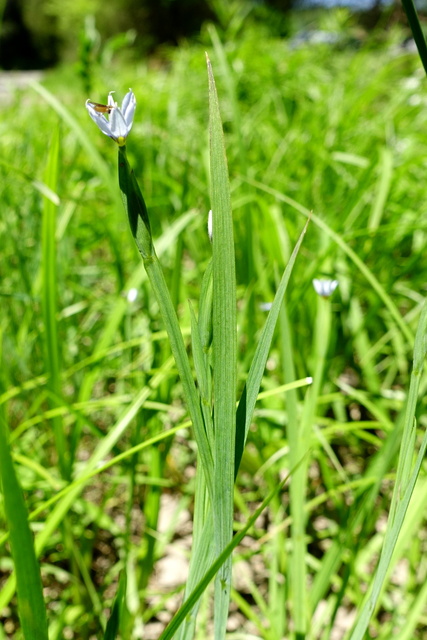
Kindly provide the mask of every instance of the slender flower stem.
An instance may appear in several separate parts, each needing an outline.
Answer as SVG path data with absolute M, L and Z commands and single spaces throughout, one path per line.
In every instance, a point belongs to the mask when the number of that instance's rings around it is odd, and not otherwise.
M 402 5 L 405 11 L 419 54 L 421 61 L 427 74 L 427 43 L 423 32 L 413 0 L 402 0 Z
M 175 309 L 164 276 L 162 269 L 153 245 L 149 220 L 146 206 L 133 171 L 128 163 L 125 146 L 119 146 L 118 162 L 119 170 L 119 183 L 125 208 L 127 212 L 132 233 L 143 260 L 146 271 L 157 300 L 169 339 L 172 351 L 183 387 L 184 394 L 188 407 L 205 472 L 206 480 L 210 496 L 213 497 L 213 459 L 206 432 L 201 409 L 199 396 L 196 389 L 190 365 Z

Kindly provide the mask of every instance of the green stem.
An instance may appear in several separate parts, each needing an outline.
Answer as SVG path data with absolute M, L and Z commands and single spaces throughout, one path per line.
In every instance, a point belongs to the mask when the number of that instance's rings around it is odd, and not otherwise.
M 175 309 L 164 276 L 160 263 L 154 249 L 147 209 L 133 171 L 128 163 L 125 146 L 119 148 L 118 164 L 119 168 L 119 183 L 125 208 L 128 214 L 131 231 L 141 255 L 149 279 L 158 303 L 182 384 L 185 397 L 200 453 L 210 496 L 213 497 L 213 459 L 206 432 L 201 409 L 199 396 L 196 389 L 190 365 Z
M 405 11 L 419 54 L 421 60 L 424 68 L 427 74 L 427 44 L 417 13 L 413 0 L 402 0 L 402 5 Z

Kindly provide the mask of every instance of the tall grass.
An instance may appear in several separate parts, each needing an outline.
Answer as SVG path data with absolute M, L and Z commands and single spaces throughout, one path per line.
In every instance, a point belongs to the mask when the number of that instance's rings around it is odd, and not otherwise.
M 214 607 L 229 588 L 230 551 L 234 548 L 230 614 L 224 597 L 216 633 L 223 636 L 225 622 L 232 637 L 309 638 L 422 638 L 425 624 L 425 490 L 424 433 L 425 269 L 424 163 L 426 116 L 424 86 L 418 57 L 400 47 L 403 33 L 375 34 L 359 44 L 294 46 L 243 20 L 233 39 L 211 27 L 202 33 L 200 44 L 185 45 L 169 55 L 168 64 L 156 69 L 144 65 L 100 70 L 93 96 L 84 96 L 57 72 L 4 110 L 2 138 L 2 317 L 1 412 L 8 425 L 17 476 L 24 492 L 41 568 L 50 638 L 122 638 L 214 637 L 209 581 L 220 570 Z M 183 334 L 183 358 L 190 347 L 207 439 L 217 461 L 208 475 L 199 472 L 209 467 L 196 450 L 186 413 L 185 390 L 193 380 L 180 381 L 157 301 L 130 237 L 119 196 L 112 142 L 97 134 L 82 107 L 86 98 L 99 99 L 109 90 L 125 91 L 132 85 L 139 106 L 126 153 L 145 195 L 156 249 Z M 224 258 L 209 266 L 212 249 L 206 230 L 215 162 L 208 154 L 208 93 L 204 52 L 207 48 L 213 64 L 227 151 L 236 269 L 236 292 L 222 293 L 210 285 Z M 10 524 L 5 501 L 1 541 L 3 637 L 20 638 L 6 530 Z M 213 428 L 209 422 L 212 366 L 236 367 L 236 383 L 214 377 L 213 392 L 227 392 L 227 418 L 214 410 Z M 220 509 L 227 519 L 224 531 L 215 530 L 209 502 L 231 480 L 236 472 L 233 532 L 230 526 L 231 493 Z M 194 550 L 182 608 L 185 575 L 173 567 L 170 548 L 184 548 L 191 519 L 194 523 Z M 212 442 L 238 401 L 236 455 L 231 440 Z M 210 308 L 216 332 L 228 313 L 230 334 L 210 361 Z M 338 278 L 339 286 L 330 299 L 318 298 L 310 284 L 313 277 Z M 308 216 L 311 221 L 289 281 L 292 252 Z M 160 569 L 163 561 L 176 580 L 163 584 Z M 236 361 L 231 348 L 233 326 L 237 328 Z M 235 320 L 228 301 L 237 296 Z M 226 227 L 214 227 L 214 244 Z M 163 521 L 166 506 L 173 506 L 166 525 Z M 275 301 L 268 317 L 263 304 Z M 253 416 L 259 383 L 263 387 Z M 59 138 L 51 137 L 59 122 Z M 232 277 L 220 286 L 232 287 Z

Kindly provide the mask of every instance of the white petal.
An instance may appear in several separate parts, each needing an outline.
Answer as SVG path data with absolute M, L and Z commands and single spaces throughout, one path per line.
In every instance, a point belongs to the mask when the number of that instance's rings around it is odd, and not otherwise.
M 130 89 L 128 93 L 125 96 L 123 100 L 121 110 L 126 123 L 128 127 L 128 133 L 132 126 L 136 104 L 136 100 L 133 91 Z
M 109 121 L 105 118 L 103 114 L 98 113 L 89 103 L 86 103 L 86 107 L 89 114 L 92 119 L 97 125 L 103 133 L 111 137 L 111 127 Z
M 335 290 L 339 284 L 337 280 L 325 279 L 313 279 L 312 283 L 315 290 L 317 294 L 323 297 L 329 297 Z
M 110 117 L 111 137 L 117 141 L 119 137 L 120 138 L 126 138 L 128 134 L 130 129 L 127 125 L 121 110 L 117 108 L 112 110 Z
M 117 107 L 117 103 L 114 100 L 112 96 L 113 93 L 115 93 L 114 91 L 110 91 L 108 95 L 108 100 L 107 102 L 108 106 Z

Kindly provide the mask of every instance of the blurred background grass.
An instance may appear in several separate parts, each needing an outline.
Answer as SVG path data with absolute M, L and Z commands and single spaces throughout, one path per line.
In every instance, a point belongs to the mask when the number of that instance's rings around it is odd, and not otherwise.
M 156 304 L 146 282 L 118 196 L 114 146 L 95 130 L 83 106 L 87 98 L 104 103 L 109 90 L 116 90 L 118 101 L 131 86 L 138 103 L 128 151 L 149 207 L 153 230 L 186 336 L 190 322 L 187 299 L 197 304 L 202 276 L 211 254 L 206 226 L 209 203 L 205 50 L 209 52 L 215 72 L 225 132 L 234 210 L 239 308 L 240 389 L 266 314 L 261 305 L 272 300 L 278 280 L 305 220 L 297 205 L 313 211 L 341 241 L 312 222 L 293 273 L 286 301 L 296 378 L 312 375 L 316 367 L 315 329 L 319 306 L 311 282 L 314 277 L 336 278 L 340 285 L 331 300 L 332 326 L 324 377 L 311 444 L 308 507 L 309 566 L 314 577 L 330 544 L 346 532 L 346 559 L 319 589 L 311 638 L 338 637 L 342 618 L 358 606 L 377 551 L 381 518 L 387 509 L 394 459 L 392 454 L 373 511 L 360 531 L 348 525 L 370 478 L 369 459 L 380 455 L 404 406 L 415 329 L 426 288 L 426 92 L 424 75 L 399 6 L 391 3 L 364 13 L 344 9 L 293 9 L 285 3 L 212 2 L 64 2 L 4 2 L 0 46 L 0 82 L 7 90 L 2 101 L 0 175 L 1 410 L 9 425 L 20 479 L 31 511 L 51 497 L 65 482 L 51 430 L 59 415 L 65 434 L 70 477 L 84 467 L 88 456 L 140 390 L 150 386 L 170 354 Z M 124 461 L 84 491 L 69 513 L 69 528 L 57 531 L 43 551 L 42 570 L 53 638 L 98 638 L 103 620 L 101 601 L 110 604 L 125 548 L 134 550 L 136 583 L 146 638 L 157 637 L 175 603 L 172 595 L 186 576 L 166 588 L 149 579 L 156 562 L 168 557 L 167 544 L 188 539 L 195 451 L 186 429 L 178 437 Z M 275 503 L 238 559 L 261 558 L 262 567 L 235 590 L 234 611 L 237 629 L 265 638 L 281 638 L 287 623 L 275 617 L 288 589 L 276 594 L 267 576 L 287 574 L 287 496 Z M 241 519 L 289 469 L 286 398 L 281 393 L 261 399 L 238 481 L 236 520 Z M 56 205 L 56 259 L 59 398 L 45 382 L 50 368 L 43 305 L 42 222 L 48 148 L 55 128 L 60 127 L 60 168 L 57 186 L 48 195 Z M 417 599 L 426 574 L 425 524 L 415 518 L 400 554 L 400 570 L 370 631 L 387 639 Z M 185 412 L 175 371 L 169 368 L 112 454 L 116 454 L 182 421 Z M 284 324 L 269 358 L 263 391 L 272 391 L 285 382 Z M 16 71 L 42 69 L 42 83 L 52 99 L 35 86 L 15 87 Z M 19 637 L 13 600 L 4 611 L 4 637 Z M 391 302 L 386 304 L 342 243 L 354 251 Z M 425 638 L 426 618 L 421 611 L 408 637 Z M 11 562 L 3 546 L 0 569 L 4 580 L 10 574 Z M 160 504 L 171 507 L 167 524 L 159 524 Z M 422 392 L 417 424 L 427 426 Z M 406 333 L 396 322 L 391 306 L 405 319 Z M 278 526 L 284 538 L 272 536 Z

